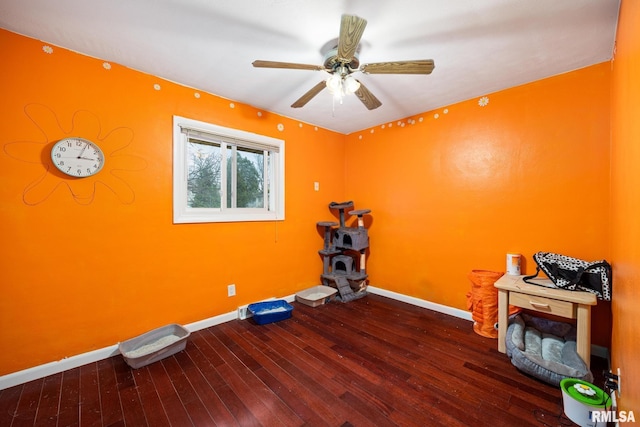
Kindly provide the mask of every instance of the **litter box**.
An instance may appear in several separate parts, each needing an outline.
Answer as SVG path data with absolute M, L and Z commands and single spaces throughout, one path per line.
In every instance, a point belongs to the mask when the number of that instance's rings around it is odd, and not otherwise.
M 284 300 L 275 300 L 273 301 L 268 301 L 255 303 L 248 305 L 248 310 L 253 314 L 253 318 L 256 323 L 260 325 L 271 323 L 290 318 L 292 315 L 293 306 L 288 303 Z
M 185 349 L 187 338 L 191 335 L 189 331 L 180 325 L 176 324 L 171 324 L 150 331 L 132 339 L 119 343 L 119 350 L 128 365 L 135 369 L 145 366 L 177 353 Z
M 312 307 L 316 307 L 324 304 L 330 301 L 334 296 L 337 292 L 337 289 L 329 286 L 319 285 L 299 292 L 295 294 L 296 301 L 301 303 Z

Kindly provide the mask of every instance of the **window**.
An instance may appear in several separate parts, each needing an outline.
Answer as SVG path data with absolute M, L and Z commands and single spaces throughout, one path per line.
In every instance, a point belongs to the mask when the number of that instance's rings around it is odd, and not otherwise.
M 284 141 L 243 131 L 223 127 L 177 116 L 174 116 L 174 166 L 173 187 L 174 223 L 225 222 L 279 220 L 284 220 Z

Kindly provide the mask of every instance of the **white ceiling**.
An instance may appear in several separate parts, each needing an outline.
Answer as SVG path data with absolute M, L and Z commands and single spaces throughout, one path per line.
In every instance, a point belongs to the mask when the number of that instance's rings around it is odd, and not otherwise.
M 0 0 L 0 27 L 82 53 L 126 66 L 204 91 L 346 134 L 504 89 L 609 60 L 613 53 L 619 5 L 618 0 L 114 0 Z M 339 34 L 340 18 L 343 13 L 358 15 L 368 21 L 362 40 L 360 64 L 400 60 L 433 59 L 436 67 L 431 75 L 362 75 L 356 76 L 384 105 L 369 112 L 354 95 L 334 107 L 331 95 L 325 89 L 302 108 L 294 109 L 289 106 L 328 74 L 320 71 L 254 68 L 250 63 L 257 59 L 322 65 L 320 48 Z

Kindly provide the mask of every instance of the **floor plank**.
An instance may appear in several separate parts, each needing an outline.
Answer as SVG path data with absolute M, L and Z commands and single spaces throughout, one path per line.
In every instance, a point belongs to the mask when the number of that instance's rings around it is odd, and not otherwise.
M 26 426 L 34 425 L 41 393 L 44 382 L 44 379 L 37 379 L 24 384 L 11 426 Z
M 344 426 L 505 426 L 573 425 L 562 414 L 561 390 L 518 372 L 505 355 L 498 352 L 496 341 L 474 334 L 470 322 L 376 295 L 369 296 L 346 304 L 336 302 L 314 308 L 295 303 L 292 319 L 260 326 L 251 320 L 233 321 L 192 333 L 184 351 L 139 369 L 131 369 L 120 355 L 0 391 L 0 426 L 266 426 Z M 596 385 L 603 379 L 599 372 L 604 366 L 602 359 L 592 358 Z

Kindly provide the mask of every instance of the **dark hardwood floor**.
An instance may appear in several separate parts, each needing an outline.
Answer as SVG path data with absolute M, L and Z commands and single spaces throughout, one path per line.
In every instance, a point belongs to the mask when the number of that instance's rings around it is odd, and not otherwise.
M 295 303 L 292 319 L 260 326 L 251 320 L 234 321 L 192 333 L 184 351 L 158 362 L 136 370 L 129 368 L 120 356 L 114 357 L 0 391 L 0 426 L 267 426 L 508 426 L 572 425 L 569 420 L 556 418 L 562 411 L 560 390 L 526 376 L 515 369 L 505 355 L 498 352 L 496 341 L 479 336 L 472 331 L 470 322 L 374 295 L 348 303 L 332 303 L 314 308 Z

